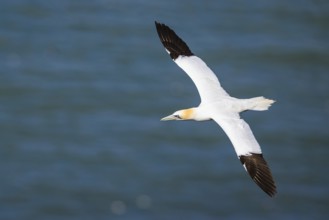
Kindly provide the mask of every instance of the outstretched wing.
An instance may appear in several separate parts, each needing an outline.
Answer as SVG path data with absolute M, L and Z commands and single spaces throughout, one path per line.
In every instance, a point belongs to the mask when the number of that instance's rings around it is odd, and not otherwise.
M 276 194 L 276 187 L 270 170 L 267 164 L 262 155 L 261 149 L 250 128 L 248 124 L 242 119 L 237 116 L 233 115 L 232 117 L 225 117 L 221 116 L 215 117 L 212 119 L 217 122 L 222 128 L 229 138 L 232 143 L 237 154 L 241 162 L 248 173 L 257 185 L 267 194 L 272 197 Z
M 221 97 L 225 96 L 229 96 L 227 92 L 222 88 L 218 79 L 212 70 L 198 57 L 193 54 L 185 42 L 181 38 L 177 36 L 175 32 L 167 26 L 163 24 L 155 22 L 157 31 L 160 39 L 166 50 L 170 55 L 174 62 L 185 71 L 192 80 L 196 86 L 198 90 L 202 103 L 212 102 L 220 100 Z

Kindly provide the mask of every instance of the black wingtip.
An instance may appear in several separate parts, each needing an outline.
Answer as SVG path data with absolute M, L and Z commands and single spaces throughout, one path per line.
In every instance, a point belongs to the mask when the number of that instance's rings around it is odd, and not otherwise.
M 240 160 L 251 177 L 258 186 L 266 193 L 271 197 L 274 197 L 277 192 L 276 190 L 276 186 L 274 181 L 270 170 L 267 164 L 262 155 L 263 154 L 250 154 L 252 155 L 240 156 Z
M 185 42 L 170 28 L 166 25 L 155 21 L 156 29 L 161 42 L 164 46 L 169 52 L 170 55 L 173 60 L 177 59 L 180 55 L 185 56 L 190 56 L 194 55 L 189 48 Z

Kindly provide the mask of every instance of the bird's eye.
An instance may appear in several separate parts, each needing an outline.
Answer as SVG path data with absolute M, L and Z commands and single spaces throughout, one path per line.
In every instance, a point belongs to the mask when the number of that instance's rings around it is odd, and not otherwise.
M 174 115 L 174 117 L 178 119 L 183 119 L 178 115 Z

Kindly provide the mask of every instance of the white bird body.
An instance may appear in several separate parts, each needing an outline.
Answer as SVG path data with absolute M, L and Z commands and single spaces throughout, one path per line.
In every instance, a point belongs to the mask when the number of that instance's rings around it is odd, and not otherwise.
M 201 100 L 200 106 L 181 110 L 179 110 L 161 120 L 194 120 L 198 121 L 213 120 L 223 129 L 231 141 L 238 157 L 247 171 L 253 179 L 268 195 L 273 196 L 276 192 L 276 188 L 270 171 L 265 160 L 263 158 L 261 149 L 248 124 L 241 118 L 239 113 L 248 110 L 264 111 L 268 109 L 274 101 L 263 97 L 258 97 L 247 99 L 240 99 L 230 96 L 222 87 L 217 77 L 209 67 L 198 57 L 192 53 L 184 41 L 179 38 L 174 31 L 167 26 L 156 22 L 156 27 L 161 41 L 176 64 L 185 71 L 195 84 L 199 93 Z

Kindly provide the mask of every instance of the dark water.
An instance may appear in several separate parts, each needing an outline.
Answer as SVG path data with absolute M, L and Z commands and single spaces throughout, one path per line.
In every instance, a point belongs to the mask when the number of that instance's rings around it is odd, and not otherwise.
M 329 4 L 325 1 L 192 1 L 109 0 L 81 1 L 3 0 L 0 4 L 0 218 L 7 220 L 36 219 L 272 219 L 327 219 L 329 215 L 329 182 L 328 167 L 329 145 L 329 29 Z M 214 122 L 159 122 L 160 118 L 178 109 L 198 105 L 199 97 L 190 79 L 172 62 L 160 43 L 154 27 L 154 19 L 168 24 L 188 43 L 193 52 L 202 57 L 217 74 L 226 90 L 233 96 L 244 98 L 262 95 L 278 101 L 268 112 L 247 112 L 242 115 L 248 121 L 261 145 L 265 156 L 270 165 L 278 187 L 278 195 L 272 200 L 256 186 L 247 175 L 238 160 L 228 139 Z

